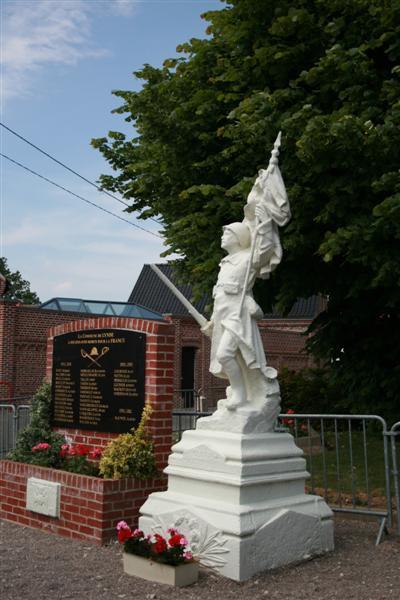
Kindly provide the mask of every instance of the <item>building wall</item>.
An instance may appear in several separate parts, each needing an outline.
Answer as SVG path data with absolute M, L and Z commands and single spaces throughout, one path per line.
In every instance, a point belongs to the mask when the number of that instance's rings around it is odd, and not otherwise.
M 51 311 L 42 310 L 36 307 L 22 305 L 14 301 L 0 300 L 0 381 L 6 382 L 11 385 L 11 395 L 18 398 L 23 402 L 23 397 L 32 395 L 44 379 L 46 370 L 46 349 L 48 332 L 51 327 L 74 320 L 79 320 L 86 316 L 78 313 Z M 0 385 L 0 400 L 9 397 L 10 386 Z
M 35 307 L 19 305 L 15 302 L 0 300 L 0 381 L 9 382 L 13 389 L 13 395 L 17 397 L 32 395 L 44 379 L 46 371 L 46 346 L 48 333 L 51 328 L 84 319 L 88 323 L 95 319 L 88 319 L 86 315 L 70 312 L 46 311 Z M 208 370 L 210 351 L 210 340 L 202 334 L 192 317 L 166 317 L 175 327 L 175 342 L 173 355 L 174 369 L 174 390 L 181 390 L 181 349 L 185 346 L 196 347 L 195 370 L 195 387 L 207 400 L 203 407 L 214 406 L 217 400 L 223 397 L 225 382 L 211 375 Z M 260 322 L 260 328 L 268 363 L 278 369 L 286 366 L 295 370 L 312 365 L 312 359 L 304 351 L 306 337 L 303 335 L 310 323 L 310 320 L 290 319 L 267 319 Z M 10 395 L 7 385 L 0 385 L 0 401 Z

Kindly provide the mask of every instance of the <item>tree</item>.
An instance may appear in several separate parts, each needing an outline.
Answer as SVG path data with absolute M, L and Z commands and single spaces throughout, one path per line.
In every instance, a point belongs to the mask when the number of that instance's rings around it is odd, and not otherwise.
M 13 272 L 9 269 L 6 257 L 0 257 L 0 273 L 7 279 L 7 287 L 3 298 L 10 299 L 16 299 L 26 304 L 39 304 L 40 300 L 36 293 L 30 290 L 30 283 L 22 278 L 21 272 L 17 271 Z
M 201 290 L 211 288 L 221 255 L 219 244 L 222 225 L 242 217 L 242 207 L 258 169 L 266 166 L 277 131 L 282 130 L 281 166 L 294 217 L 283 233 L 284 260 L 272 278 L 260 292 L 286 311 L 297 298 L 319 293 L 329 296 L 328 309 L 315 321 L 310 346 L 315 355 L 329 363 L 349 398 L 357 399 L 356 410 L 387 410 L 394 405 L 400 374 L 400 299 L 398 250 L 400 234 L 400 6 L 397 0 L 274 0 L 229 0 L 225 9 L 206 13 L 209 38 L 202 40 L 193 39 L 177 48 L 183 56 L 167 60 L 160 70 L 146 65 L 134 75 L 143 81 L 141 92 L 117 91 L 124 104 L 115 110 L 135 126 L 137 135 L 131 140 L 116 132 L 92 141 L 117 172 L 115 176 L 101 176 L 102 185 L 108 190 L 119 191 L 144 218 L 161 217 L 169 253 L 181 254 L 180 271 Z

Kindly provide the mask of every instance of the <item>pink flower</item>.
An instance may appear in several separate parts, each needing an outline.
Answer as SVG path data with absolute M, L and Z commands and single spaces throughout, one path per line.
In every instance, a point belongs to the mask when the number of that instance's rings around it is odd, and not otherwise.
M 188 551 L 184 552 L 183 556 L 185 560 L 192 560 L 193 558 L 193 553 L 191 551 Z
M 51 447 L 51 445 L 47 443 L 40 443 L 32 447 L 32 452 L 43 451 L 49 450 Z
M 65 457 L 69 452 L 70 447 L 69 446 L 68 444 L 63 444 L 61 447 L 60 453 L 61 457 Z
M 119 521 L 116 527 L 117 531 L 120 531 L 122 529 L 130 529 L 128 525 L 125 521 Z
M 139 529 L 136 529 L 134 530 L 132 535 L 135 537 L 143 538 L 144 536 L 144 535 L 143 531 Z
M 167 533 L 168 533 L 172 536 L 176 534 L 177 532 L 177 530 L 176 529 L 171 527 L 167 529 Z
M 188 545 L 189 545 L 189 541 L 183 536 L 182 536 L 180 541 L 180 545 L 184 547 Z

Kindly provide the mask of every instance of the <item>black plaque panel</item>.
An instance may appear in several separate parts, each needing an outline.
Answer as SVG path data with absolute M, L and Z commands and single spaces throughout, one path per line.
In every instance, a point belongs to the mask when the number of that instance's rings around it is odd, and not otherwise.
M 126 432 L 139 423 L 144 405 L 145 339 L 145 334 L 123 330 L 111 329 L 103 329 L 64 334 L 54 338 L 52 392 L 52 424 L 56 426 L 94 430 L 105 432 Z

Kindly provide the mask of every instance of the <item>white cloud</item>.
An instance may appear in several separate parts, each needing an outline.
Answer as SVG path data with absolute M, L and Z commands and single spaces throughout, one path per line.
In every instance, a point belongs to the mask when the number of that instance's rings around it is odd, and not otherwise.
M 135 11 L 137 7 L 137 2 L 134 0 L 113 0 L 111 3 L 111 8 L 115 14 L 123 16 L 128 16 L 132 15 Z
M 72 283 L 69 281 L 62 281 L 54 286 L 54 290 L 57 292 L 57 296 L 58 295 L 71 289 L 72 287 Z
M 130 0 L 97 1 L 85 0 L 7 0 L 2 3 L 1 28 L 2 45 L 0 59 L 2 70 L 2 93 L 3 99 L 29 94 L 34 82 L 34 74 L 48 65 L 73 65 L 84 58 L 99 58 L 108 54 L 107 49 L 97 47 L 92 40 L 92 19 L 98 12 L 110 12 L 117 16 L 131 16 L 137 4 Z
M 99 213 L 92 213 L 84 208 L 78 211 L 62 208 L 40 210 L 8 223 L 4 233 L 4 252 L 14 270 L 18 268 L 31 283 L 31 288 L 36 291 L 43 301 L 56 296 L 77 297 L 91 299 L 107 299 L 123 301 L 127 299 L 144 263 L 160 262 L 160 252 L 164 250 L 161 240 L 123 224 Z

